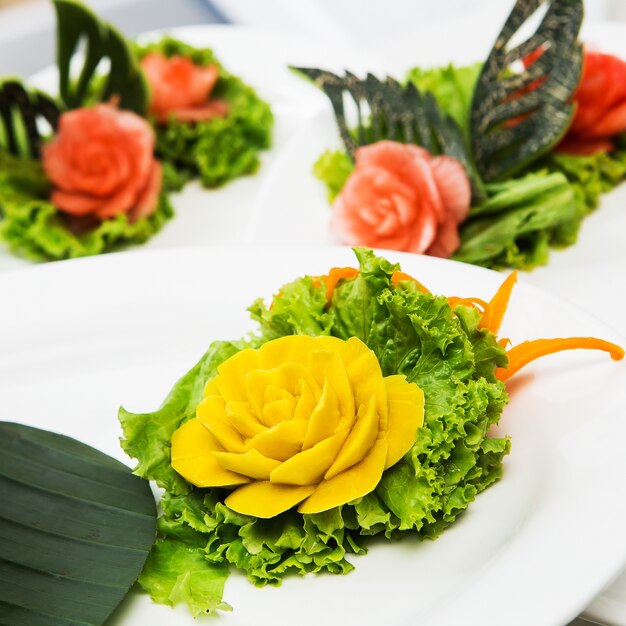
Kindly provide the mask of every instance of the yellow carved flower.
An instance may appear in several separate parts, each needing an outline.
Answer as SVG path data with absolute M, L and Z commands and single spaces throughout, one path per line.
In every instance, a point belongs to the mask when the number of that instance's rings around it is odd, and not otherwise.
M 332 337 L 287 336 L 266 343 L 258 350 L 246 349 L 225 361 L 218 369 L 218 375 L 209 381 L 194 417 L 173 433 L 171 456 L 173 468 L 187 480 L 198 487 L 234 487 L 224 503 L 235 511 L 263 518 L 272 517 L 298 504 L 300 513 L 317 513 L 340 505 L 371 492 L 379 482 L 383 471 L 398 461 L 414 444 L 417 430 L 423 423 L 424 396 L 420 388 L 399 375 L 383 377 L 376 355 L 360 339 L 352 338 L 346 341 Z

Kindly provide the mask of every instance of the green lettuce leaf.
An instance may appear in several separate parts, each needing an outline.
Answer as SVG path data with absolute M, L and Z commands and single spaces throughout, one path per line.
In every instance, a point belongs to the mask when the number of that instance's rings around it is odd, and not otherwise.
M 543 158 L 523 177 L 487 185 L 488 198 L 485 202 L 472 208 L 468 220 L 460 227 L 461 246 L 454 256 L 457 260 L 493 268 L 514 267 L 528 270 L 548 262 L 550 248 L 561 248 L 574 244 L 584 217 L 598 206 L 601 194 L 611 190 L 626 178 L 626 150 L 619 149 L 611 153 L 601 152 L 591 156 L 580 156 L 552 153 Z
M 315 336 L 328 335 L 332 322 L 331 316 L 326 312 L 326 292 L 321 282 L 311 277 L 305 277 L 286 284 L 281 288 L 270 309 L 265 306 L 262 299 L 257 299 L 249 309 L 252 318 L 259 323 L 262 342 L 287 335 L 300 334 Z
M 230 611 L 230 606 L 223 601 L 224 584 L 228 576 L 228 568 L 224 565 L 219 565 L 208 562 L 204 555 L 202 535 L 180 524 L 178 529 L 184 537 L 177 536 L 176 532 L 170 532 L 170 518 L 161 517 L 157 527 L 158 537 L 138 580 L 141 586 L 148 591 L 155 602 L 173 606 L 182 602 L 186 603 L 194 618 L 203 613 L 209 613 L 217 609 Z
M 354 168 L 354 164 L 348 154 L 344 151 L 340 150 L 324 152 L 315 163 L 313 167 L 313 174 L 326 186 L 328 203 L 332 203 L 340 192 Z
M 356 249 L 361 271 L 357 279 L 345 282 L 336 289 L 329 312 L 336 315 L 332 333 L 342 338 L 358 336 L 376 353 L 384 375 L 403 374 L 422 388 L 426 399 L 424 427 L 419 430 L 416 444 L 407 457 L 385 472 L 376 492 L 391 514 L 398 519 L 396 528 L 403 530 L 414 529 L 435 537 L 468 505 L 475 495 L 494 480 L 491 474 L 500 471 L 500 462 L 494 467 L 482 460 L 484 454 L 481 445 L 491 424 L 496 422 L 507 399 L 504 387 L 494 377 L 494 367 L 506 366 L 506 357 L 492 334 L 478 329 L 479 317 L 476 309 L 457 307 L 454 315 L 445 297 L 436 297 L 413 290 L 391 290 L 390 277 L 399 267 L 374 256 L 370 250 Z M 474 469 L 473 480 L 465 485 L 465 474 Z M 508 450 L 508 444 L 503 441 L 499 462 Z
M 376 256 L 368 249 L 355 249 L 361 267 L 358 278 L 339 282 L 328 306 L 324 281 L 307 275 L 283 286 L 268 307 L 260 299 L 249 308 L 260 329 L 245 342 L 230 343 L 216 342 L 196 366 L 178 382 L 158 412 L 136 415 L 121 409 L 124 449 L 138 460 L 137 473 L 165 488 L 159 525 L 159 539 L 140 581 L 156 601 L 168 603 L 186 602 L 194 614 L 222 608 L 220 591 L 227 566 L 243 571 L 255 585 L 278 584 L 289 573 L 328 572 L 346 574 L 352 569 L 348 556 L 365 552 L 369 535 L 401 536 L 409 532 L 421 538 L 435 538 L 463 512 L 476 495 L 501 476 L 503 458 L 509 451 L 509 440 L 489 436 L 489 427 L 497 422 L 508 397 L 503 384 L 494 378 L 494 369 L 508 363 L 503 350 L 489 331 L 478 328 L 480 317 L 475 309 L 462 306 L 451 309 L 446 298 L 421 293 L 408 282 L 393 288 L 390 278 L 398 266 Z M 185 482 L 170 466 L 170 438 L 175 429 L 192 415 L 205 384 L 215 373 L 217 366 L 237 350 L 289 334 L 332 335 L 342 338 L 359 337 L 376 353 L 385 375 L 400 373 L 424 388 L 426 400 L 424 425 L 418 430 L 413 448 L 395 465 L 388 469 L 374 492 L 342 506 L 314 515 L 300 515 L 294 509 L 267 520 L 235 513 L 222 504 L 228 491 L 220 488 L 199 489 Z
M 173 216 L 173 209 L 166 194 L 161 192 L 157 208 L 150 216 L 129 224 L 126 214 L 91 225 L 83 233 L 70 230 L 68 220 L 49 202 L 50 184 L 39 161 L 19 158 L 0 151 L 0 213 L 3 217 L 0 227 L 0 236 L 14 253 L 39 261 L 81 257 L 98 254 L 118 248 L 124 245 L 143 243 L 162 228 L 165 222 Z
M 452 257 L 461 261 L 495 268 L 511 266 L 528 269 L 547 262 L 550 244 L 564 239 L 562 234 L 568 230 L 575 234 L 584 215 L 575 189 L 563 174 L 556 172 L 550 174 L 546 171 L 486 186 L 490 196 L 485 203 L 473 208 L 467 220 L 460 227 L 461 246 Z
M 589 213 L 598 206 L 601 194 L 608 192 L 620 183 L 626 178 L 626 149 L 619 148 L 610 153 L 600 152 L 593 155 L 585 156 L 570 155 L 559 153 L 552 153 L 539 163 L 539 167 L 543 167 L 549 171 L 562 173 L 578 190 L 581 195 L 581 205 L 585 213 Z
M 457 67 L 451 64 L 441 67 L 424 69 L 417 67 L 411 69 L 407 74 L 407 80 L 415 84 L 420 90 L 430 92 L 434 95 L 440 107 L 454 119 L 462 130 L 467 144 L 470 143 L 469 127 L 471 106 L 474 89 L 482 68 L 482 62 L 473 65 Z
M 130 457 L 138 459 L 139 463 L 135 469 L 135 473 L 144 478 L 156 481 L 157 485 L 174 494 L 191 492 L 191 486 L 170 466 L 170 440 L 174 431 L 188 419 L 195 415 L 195 408 L 202 398 L 203 389 L 207 380 L 215 375 L 218 365 L 242 348 L 232 343 L 218 341 L 213 343 L 197 364 L 176 383 L 159 410 L 151 413 L 139 414 L 130 413 L 122 407 L 118 413 L 124 436 L 121 442 L 122 448 Z
M 237 177 L 254 173 L 260 165 L 259 152 L 270 147 L 273 122 L 273 116 L 269 105 L 258 96 L 254 90 L 239 78 L 230 74 L 220 66 L 220 77 L 212 93 L 212 97 L 226 101 L 230 108 L 227 116 L 193 124 L 170 119 L 166 124 L 155 123 L 156 137 L 156 150 L 158 157 L 181 172 L 180 176 L 199 176 L 205 187 L 218 187 Z M 159 41 L 143 45 L 135 45 L 139 59 L 151 52 L 159 52 L 169 57 L 176 54 L 189 57 L 197 65 L 219 64 L 212 50 L 195 48 L 170 37 L 166 37 Z M 176 183 L 176 179 L 170 177 L 165 180 L 175 184 L 167 189 L 174 190 L 180 188 Z

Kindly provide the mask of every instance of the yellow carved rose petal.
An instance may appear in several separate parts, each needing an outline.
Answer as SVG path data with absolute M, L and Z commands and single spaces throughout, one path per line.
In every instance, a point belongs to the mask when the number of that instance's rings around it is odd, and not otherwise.
M 377 408 L 382 420 L 386 422 L 387 414 L 386 391 L 380 366 L 375 354 L 358 338 L 353 337 L 345 341 L 332 337 L 318 338 L 331 349 L 339 350 L 351 383 L 354 394 L 355 406 L 367 404 L 372 396 L 377 397 Z
M 255 482 L 235 490 L 225 499 L 226 506 L 239 513 L 262 518 L 271 518 L 291 508 L 303 500 L 315 490 L 315 486 L 299 486 L 276 484 L 265 481 L 261 482 Z
M 227 414 L 225 406 L 225 401 L 219 396 L 207 396 L 201 401 L 196 410 L 196 416 L 211 433 L 224 449 L 239 452 L 244 450 L 244 440 L 238 430 L 234 427 Z
M 380 423 L 378 414 L 376 410 L 376 399 L 372 397 L 368 405 L 361 405 L 356 423 L 352 429 L 339 453 L 323 478 L 328 480 L 361 460 L 373 446 L 379 435 L 379 427 Z
M 282 422 L 249 440 L 245 446 L 250 449 L 254 448 L 264 455 L 281 461 L 285 461 L 301 451 L 307 427 L 307 422 L 303 420 L 294 420 Z
M 279 423 L 293 419 L 295 407 L 295 400 L 285 398 L 264 404 L 262 411 L 262 419 L 264 424 L 271 428 Z
M 386 434 L 389 446 L 385 469 L 391 466 L 401 459 L 411 448 L 415 442 L 417 430 L 423 425 L 424 413 L 424 393 L 417 385 L 408 383 L 404 376 L 396 375 L 384 378 L 387 389 L 388 403 L 388 428 Z
M 322 481 L 315 490 L 298 508 L 299 513 L 308 514 L 321 512 L 338 506 L 365 495 L 373 491 L 381 478 L 385 463 L 388 445 L 386 439 L 378 439 L 370 451 L 359 463 L 330 479 Z
M 309 420 L 311 415 L 317 404 L 320 394 L 315 392 L 306 382 L 302 381 L 300 388 L 300 392 L 294 412 L 294 420 Z
M 280 461 L 270 458 L 262 454 L 257 449 L 252 449 L 242 454 L 226 452 L 214 452 L 213 455 L 224 469 L 258 480 L 268 480 L 272 471 L 280 465 Z
M 285 363 L 295 363 L 306 366 L 309 352 L 318 349 L 317 338 L 303 335 L 290 336 L 282 337 L 266 343 L 258 349 L 258 368 L 266 370 L 271 370 Z
M 171 444 L 171 464 L 174 469 L 189 482 L 199 487 L 233 486 L 249 482 L 250 478 L 223 468 L 212 453 L 222 449 L 209 432 L 197 418 L 193 418 L 176 430 L 172 437 Z
M 311 448 L 321 441 L 328 438 L 335 433 L 338 427 L 341 416 L 339 409 L 339 403 L 336 395 L 328 381 L 324 385 L 321 395 L 317 404 L 311 413 L 309 419 L 308 426 L 304 442 L 303 449 Z
M 258 416 L 262 415 L 265 399 L 266 389 L 270 386 L 284 389 L 295 396 L 301 388 L 303 379 L 313 389 L 317 388 L 316 382 L 306 367 L 297 363 L 285 363 L 271 370 L 252 370 L 245 375 L 245 386 L 248 400 L 252 409 Z
M 271 483 L 278 483 L 300 485 L 319 483 L 330 466 L 344 442 L 348 434 L 347 430 L 337 433 L 312 447 L 297 454 L 285 461 L 270 474 Z
M 344 363 L 339 353 L 326 350 L 317 349 L 309 353 L 307 366 L 311 372 L 320 388 L 323 388 L 326 382 L 330 381 L 337 398 L 341 415 L 347 417 L 352 423 L 355 413 L 353 389 Z
M 232 356 L 221 364 L 217 369 L 219 376 L 216 378 L 214 383 L 208 383 L 213 387 L 217 386 L 222 397 L 227 401 L 246 401 L 245 374 L 257 366 L 257 351 L 252 349 L 245 349 Z M 206 391 L 204 395 L 208 395 Z
M 279 400 L 289 399 L 291 400 L 295 400 L 294 395 L 287 391 L 286 389 L 274 386 L 275 385 L 268 385 L 265 390 L 264 397 L 264 402 L 265 404 Z
M 267 427 L 260 423 L 251 411 L 247 402 L 228 402 L 225 406 L 225 411 L 228 418 L 232 424 L 244 438 L 251 438 L 267 430 Z

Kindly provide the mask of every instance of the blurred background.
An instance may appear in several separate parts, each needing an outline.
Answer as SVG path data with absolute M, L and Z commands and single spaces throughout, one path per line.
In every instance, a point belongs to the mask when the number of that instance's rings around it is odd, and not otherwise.
M 202 23 L 236 23 L 281 30 L 360 47 L 371 53 L 392 55 L 399 42 L 411 38 L 418 42 L 420 30 L 436 28 L 445 21 L 448 28 L 458 24 L 458 29 L 450 28 L 446 31 L 472 37 L 473 24 L 480 25 L 483 33 L 486 25 L 493 27 L 494 37 L 513 4 L 512 0 L 393 0 L 366 3 L 359 0 L 214 0 L 86 0 L 99 14 L 116 24 L 126 35 L 134 35 L 148 30 Z M 52 6 L 48 0 L 0 0 L 0 75 L 28 76 L 52 63 L 54 58 L 54 19 Z M 626 0 L 585 0 L 586 19 L 596 21 L 626 21 Z

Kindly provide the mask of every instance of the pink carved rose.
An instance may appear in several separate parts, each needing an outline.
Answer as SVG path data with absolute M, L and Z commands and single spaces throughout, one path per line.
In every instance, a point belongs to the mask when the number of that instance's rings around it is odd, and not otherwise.
M 219 68 L 215 64 L 204 67 L 194 64 L 189 58 L 179 55 L 168 57 L 160 53 L 154 52 L 146 55 L 141 61 L 141 66 L 147 79 L 151 91 L 150 112 L 160 121 L 166 121 L 169 116 L 184 122 L 196 122 L 224 116 L 228 113 L 228 105 L 223 101 L 211 98 L 212 91 L 219 78 Z
M 161 187 L 162 172 L 160 163 L 154 159 L 154 133 L 147 121 L 132 112 L 119 110 L 112 104 L 99 104 L 95 106 L 77 109 L 61 114 L 57 135 L 43 147 L 43 167 L 53 186 L 51 201 L 59 210 L 74 216 L 90 216 L 105 220 L 125 212 L 131 221 L 150 215 L 156 208 Z
M 447 156 L 434 157 L 426 150 L 417 146 L 388 141 L 381 142 L 358 148 L 355 157 L 355 167 L 334 204 L 332 224 L 345 244 L 430 254 L 434 256 L 449 257 L 459 246 L 458 226 L 468 215 L 472 191 L 468 178 L 461 164 L 454 158 Z

